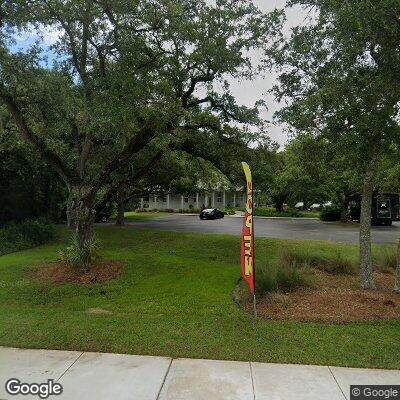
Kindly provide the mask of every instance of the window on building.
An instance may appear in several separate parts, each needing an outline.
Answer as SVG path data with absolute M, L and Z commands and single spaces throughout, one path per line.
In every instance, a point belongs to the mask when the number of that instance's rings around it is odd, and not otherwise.
M 195 203 L 197 201 L 196 196 L 193 196 L 192 201 Z
M 217 198 L 217 202 L 220 203 L 222 202 L 222 193 L 218 193 Z
M 167 201 L 167 196 L 162 196 L 162 202 L 166 203 Z
M 189 201 L 189 197 L 187 196 L 186 195 L 184 199 L 185 203 L 188 203 Z

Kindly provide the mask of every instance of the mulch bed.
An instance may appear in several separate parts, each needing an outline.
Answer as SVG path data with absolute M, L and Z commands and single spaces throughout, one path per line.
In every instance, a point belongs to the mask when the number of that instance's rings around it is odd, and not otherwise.
M 375 282 L 378 290 L 366 290 L 360 289 L 358 276 L 338 275 L 330 275 L 324 272 L 315 270 L 315 286 L 306 288 L 301 288 L 291 293 L 276 293 L 267 295 L 257 301 L 257 310 L 260 317 L 282 320 L 333 322 L 343 323 L 395 317 L 400 317 L 400 295 L 393 291 L 394 283 L 394 273 L 375 273 Z M 251 299 L 246 299 L 243 304 L 244 308 L 249 312 L 253 311 Z
M 45 281 L 57 284 L 68 283 L 88 284 L 103 283 L 110 281 L 120 275 L 124 266 L 123 262 L 115 261 L 101 260 L 91 265 L 88 271 L 70 268 L 72 267 L 60 262 L 43 265 L 41 268 L 34 273 L 34 277 L 38 278 Z

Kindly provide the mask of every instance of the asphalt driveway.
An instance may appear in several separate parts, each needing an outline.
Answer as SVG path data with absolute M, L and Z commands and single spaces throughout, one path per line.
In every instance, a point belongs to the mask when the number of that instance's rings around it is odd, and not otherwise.
M 342 224 L 340 223 L 324 223 L 318 220 L 297 218 L 287 219 L 266 219 L 255 217 L 255 232 L 257 236 L 305 240 L 327 240 L 339 242 L 354 243 L 358 243 L 359 227 L 357 223 Z M 202 221 L 196 216 L 190 215 L 174 214 L 174 215 L 141 221 L 139 220 L 127 222 L 136 226 L 161 230 L 191 232 L 214 233 L 238 235 L 241 235 L 242 218 L 229 216 L 219 220 Z M 394 222 L 392 226 L 380 226 L 372 227 L 372 234 L 373 242 L 379 244 L 388 244 L 393 243 L 400 238 L 400 222 Z

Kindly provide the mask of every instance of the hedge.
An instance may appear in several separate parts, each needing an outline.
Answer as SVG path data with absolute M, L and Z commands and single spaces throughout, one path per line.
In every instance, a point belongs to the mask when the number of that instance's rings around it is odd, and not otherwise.
M 340 221 L 341 215 L 341 210 L 339 207 L 335 206 L 327 206 L 322 209 L 320 216 L 321 221 Z
M 37 246 L 46 243 L 54 237 L 54 230 L 52 225 L 47 221 L 43 219 L 39 219 L 37 220 L 27 220 L 20 223 L 10 223 L 0 228 L 0 255 L 2 255 L 13 252 Z

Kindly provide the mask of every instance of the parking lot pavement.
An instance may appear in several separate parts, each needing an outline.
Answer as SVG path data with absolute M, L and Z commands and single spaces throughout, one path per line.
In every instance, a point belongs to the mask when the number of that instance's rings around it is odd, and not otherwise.
M 320 366 L 277 364 L 230 361 L 182 359 L 173 359 L 160 357 L 66 351 L 19 349 L 0 347 L 0 400 L 25 399 L 38 399 L 38 395 L 10 395 L 5 389 L 7 381 L 12 378 L 19 379 L 21 383 L 45 383 L 50 379 L 62 386 L 62 395 L 51 395 L 48 399 L 79 400 L 100 400 L 104 399 L 133 400 L 258 400 L 349 400 L 350 385 L 394 385 L 400 383 L 400 370 L 376 370 Z M 13 385 L 10 390 L 18 391 L 18 385 Z
M 326 223 L 313 219 L 292 218 L 284 219 L 268 219 L 255 217 L 255 235 L 261 237 L 271 237 L 287 239 L 308 240 L 328 240 L 337 242 L 354 243 L 358 243 L 359 233 L 359 225 L 355 223 L 341 224 L 343 223 Z M 237 235 L 241 235 L 242 218 L 226 216 L 225 218 L 217 220 L 201 220 L 195 215 L 174 214 L 170 216 L 161 217 L 148 220 L 138 220 L 127 223 L 140 227 L 183 232 L 217 233 Z M 400 222 L 394 222 L 392 226 L 376 226 L 372 227 L 372 239 L 374 243 L 381 244 L 386 244 L 395 243 L 400 237 Z

